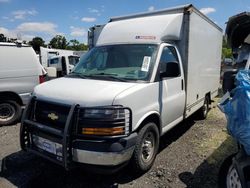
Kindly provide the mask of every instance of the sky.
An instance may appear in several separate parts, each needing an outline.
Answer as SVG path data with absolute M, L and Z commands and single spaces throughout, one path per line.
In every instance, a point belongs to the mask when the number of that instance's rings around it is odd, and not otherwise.
M 194 6 L 205 14 L 223 29 L 226 27 L 226 22 L 230 16 L 246 11 L 250 11 L 250 0 L 186 0 L 105 0 L 57 0 L 0 0 L 0 33 L 3 33 L 5 36 L 28 41 L 37 36 L 42 37 L 47 43 L 57 34 L 65 36 L 67 40 L 76 39 L 80 42 L 86 44 L 88 28 L 95 25 L 107 23 L 111 17 L 158 10 L 192 3 Z

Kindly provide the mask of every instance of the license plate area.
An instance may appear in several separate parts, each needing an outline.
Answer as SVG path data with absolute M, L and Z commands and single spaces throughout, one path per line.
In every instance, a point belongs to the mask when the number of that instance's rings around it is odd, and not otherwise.
M 32 140 L 34 145 L 38 148 L 47 152 L 55 155 L 60 157 L 61 159 L 62 155 L 62 145 L 60 144 L 47 139 L 36 135 L 32 135 Z

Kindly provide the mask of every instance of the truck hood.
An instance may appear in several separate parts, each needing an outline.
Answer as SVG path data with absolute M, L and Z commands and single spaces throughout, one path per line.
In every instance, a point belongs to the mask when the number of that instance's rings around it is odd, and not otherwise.
M 250 12 L 244 12 L 231 17 L 230 17 L 227 23 L 226 32 L 227 39 L 229 44 L 233 50 L 236 49 L 243 44 L 250 33 Z
M 124 91 L 138 84 L 137 83 L 121 82 L 110 81 L 94 80 L 90 79 L 68 78 L 59 78 L 42 84 L 37 86 L 34 90 L 34 94 L 38 99 L 66 104 L 72 105 L 74 103 L 78 104 L 84 107 L 101 106 L 112 105 L 113 101 L 114 101 L 115 97 Z

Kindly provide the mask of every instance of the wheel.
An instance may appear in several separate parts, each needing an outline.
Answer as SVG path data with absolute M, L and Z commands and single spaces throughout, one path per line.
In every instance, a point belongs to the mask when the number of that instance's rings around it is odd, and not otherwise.
M 20 118 L 21 114 L 21 106 L 16 102 L 12 100 L 9 100 L 5 101 L 0 101 L 0 126 L 6 125 L 10 125 L 16 123 L 19 118 Z
M 132 169 L 133 167 L 135 173 L 143 173 L 149 170 L 152 166 L 156 157 L 158 151 L 159 145 L 159 132 L 157 127 L 156 124 L 151 122 L 152 123 L 148 123 L 139 131 L 137 141 L 136 143 L 134 152 L 130 162 L 131 162 Z
M 237 170 L 235 169 L 232 163 L 232 159 L 236 156 L 236 154 L 232 154 L 232 155 L 226 158 L 222 164 L 219 171 L 218 182 L 219 187 L 222 188 L 232 188 L 236 187 L 240 188 L 242 187 Z
M 197 114 L 198 114 L 199 119 L 206 119 L 207 117 L 207 116 L 209 109 L 209 99 L 206 95 L 203 106 L 199 109 Z
M 236 188 L 241 188 L 242 186 L 239 176 L 238 172 L 237 171 L 231 163 L 231 167 L 230 165 L 226 178 L 226 187 L 229 188 L 233 188 L 238 187 Z

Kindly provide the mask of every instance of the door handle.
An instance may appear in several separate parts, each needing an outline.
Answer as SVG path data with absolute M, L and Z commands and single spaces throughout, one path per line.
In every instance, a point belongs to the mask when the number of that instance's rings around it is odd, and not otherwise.
M 184 82 L 182 78 L 181 81 L 181 90 L 184 90 Z

